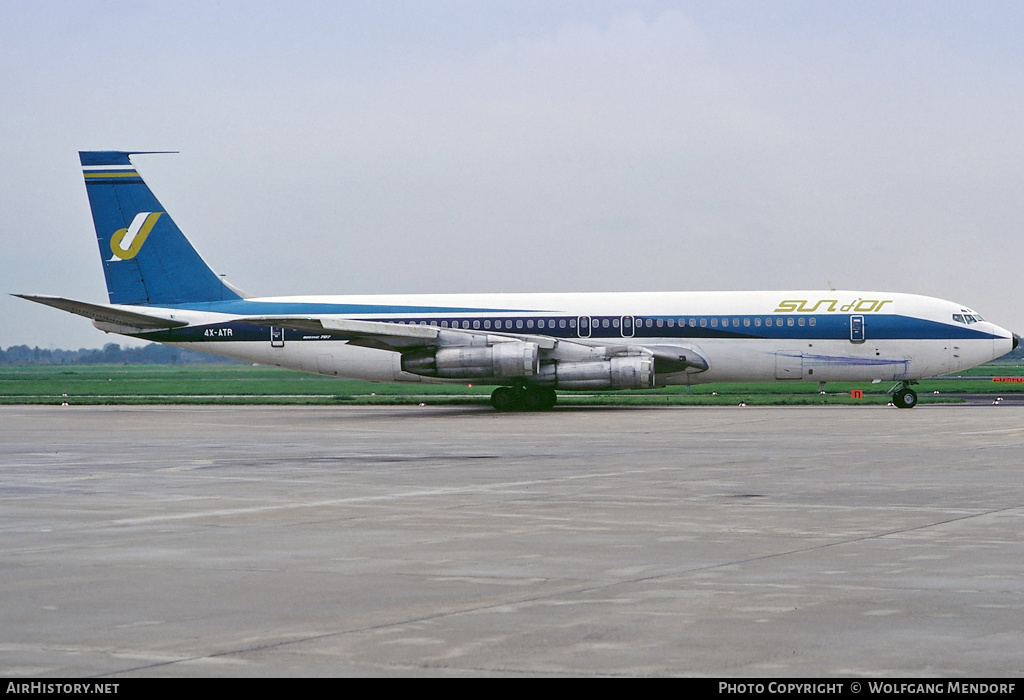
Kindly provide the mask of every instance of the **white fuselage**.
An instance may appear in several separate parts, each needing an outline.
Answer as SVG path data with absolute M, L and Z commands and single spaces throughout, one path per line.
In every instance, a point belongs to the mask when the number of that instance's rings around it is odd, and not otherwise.
M 233 302 L 167 307 L 174 317 L 191 323 L 185 329 L 133 335 L 224 356 L 322 374 L 379 381 L 446 381 L 403 371 L 399 352 L 352 344 L 331 334 L 240 324 L 239 319 L 304 314 L 311 316 L 454 328 L 498 340 L 542 338 L 541 362 L 556 363 L 605 356 L 631 348 L 683 348 L 706 360 L 706 368 L 657 374 L 656 385 L 744 381 L 908 381 L 962 370 L 1003 355 L 1012 348 L 1013 335 L 956 303 L 910 294 L 848 291 L 784 291 L 780 292 L 711 292 L 333 296 L 254 298 Z M 507 383 L 496 377 L 473 380 L 482 383 Z

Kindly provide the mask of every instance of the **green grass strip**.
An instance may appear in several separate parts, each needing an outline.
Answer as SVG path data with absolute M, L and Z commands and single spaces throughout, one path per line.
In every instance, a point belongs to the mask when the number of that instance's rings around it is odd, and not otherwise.
M 100 365 L 0 367 L 0 404 L 102 404 L 107 405 L 172 404 L 374 405 L 379 404 L 487 404 L 492 386 L 460 384 L 382 383 L 337 379 L 271 367 L 240 365 L 169 366 L 151 365 Z M 595 392 L 559 392 L 559 405 L 736 405 L 741 401 L 753 405 L 887 404 L 889 390 L 896 382 L 868 383 L 829 382 L 824 396 L 818 393 L 816 382 L 762 382 L 676 386 L 643 391 Z M 1024 376 L 1024 366 L 1014 363 L 990 363 L 953 377 L 924 380 L 914 386 L 922 402 L 956 401 L 955 394 L 974 393 L 1009 394 L 1024 391 L 1024 384 L 995 383 L 990 376 Z M 855 388 L 864 392 L 864 399 L 852 399 L 849 392 Z

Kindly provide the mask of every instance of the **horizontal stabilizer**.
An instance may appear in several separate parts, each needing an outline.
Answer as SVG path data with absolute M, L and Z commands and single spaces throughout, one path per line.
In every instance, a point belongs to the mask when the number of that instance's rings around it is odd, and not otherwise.
M 31 301 L 49 306 L 91 319 L 97 323 L 143 330 L 152 330 L 174 328 L 189 325 L 187 321 L 179 320 L 153 314 L 146 314 L 120 309 L 115 306 L 99 305 L 51 296 L 15 294 L 15 296 Z

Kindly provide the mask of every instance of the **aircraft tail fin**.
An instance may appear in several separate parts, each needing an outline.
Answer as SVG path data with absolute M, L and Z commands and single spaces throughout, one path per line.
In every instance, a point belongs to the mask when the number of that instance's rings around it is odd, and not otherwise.
M 153 305 L 240 299 L 240 295 L 210 269 L 164 209 L 130 162 L 130 152 L 110 151 L 87 151 L 79 153 L 101 255 L 110 304 Z

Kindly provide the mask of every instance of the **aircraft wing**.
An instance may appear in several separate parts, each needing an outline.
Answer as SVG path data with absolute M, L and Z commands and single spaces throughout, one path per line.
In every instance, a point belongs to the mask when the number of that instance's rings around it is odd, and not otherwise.
M 318 317 L 264 316 L 237 319 L 243 322 L 267 326 L 276 326 L 319 335 L 329 335 L 335 338 L 348 340 L 349 344 L 404 353 L 428 347 L 479 346 L 511 341 L 534 343 L 551 358 L 561 354 L 577 357 L 595 352 L 596 348 L 589 344 L 543 335 L 511 333 L 486 330 L 475 330 L 395 323 Z M 641 351 L 653 355 L 656 371 L 662 373 L 689 371 L 706 371 L 710 365 L 695 347 L 683 345 L 628 343 L 615 344 L 602 342 L 601 351 L 610 355 Z
M 485 345 L 500 339 L 519 340 L 536 343 L 541 349 L 553 349 L 558 341 L 552 337 L 452 328 L 385 322 L 313 317 L 266 316 L 262 317 L 246 317 L 237 320 L 247 323 L 287 328 L 315 334 L 327 334 L 335 338 L 348 340 L 350 344 L 402 352 L 415 348 L 448 345 Z
M 171 318 L 157 314 L 147 314 L 121 309 L 115 306 L 93 304 L 54 296 L 14 294 L 18 297 L 65 311 L 91 319 L 97 327 L 103 330 L 111 330 L 115 332 L 123 332 L 127 330 L 145 331 L 181 327 L 189 325 L 187 321 Z

